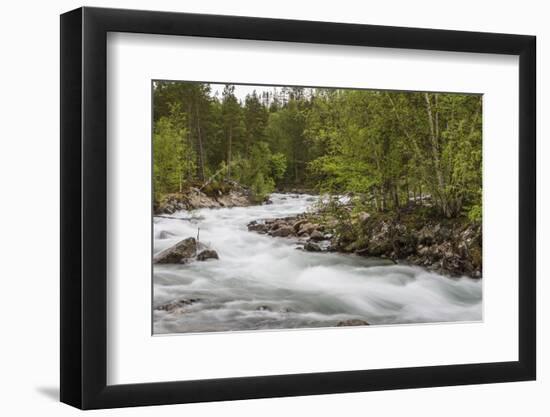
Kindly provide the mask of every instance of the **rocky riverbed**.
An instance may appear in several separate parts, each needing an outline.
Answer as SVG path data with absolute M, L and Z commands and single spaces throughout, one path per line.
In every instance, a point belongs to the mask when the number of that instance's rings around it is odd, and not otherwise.
M 330 216 L 316 211 L 317 196 L 298 194 L 271 194 L 271 204 L 189 210 L 178 210 L 172 214 L 154 217 L 153 312 L 154 334 L 173 333 L 353 326 L 410 323 L 474 321 L 482 319 L 482 280 L 464 277 L 450 278 L 434 270 L 398 259 L 394 262 L 390 255 L 366 256 L 358 252 Z M 201 260 L 199 254 L 207 250 L 215 251 L 217 256 Z M 353 224 L 360 220 L 365 221 L 367 216 L 353 215 Z M 173 254 L 171 247 L 178 252 L 172 259 L 160 260 Z M 250 231 L 248 225 L 252 223 L 258 230 Z
M 208 208 L 216 208 L 245 207 L 256 203 L 250 190 L 233 181 L 227 181 L 222 183 L 218 183 L 214 186 L 211 184 L 194 187 L 189 187 L 179 193 L 173 193 L 165 195 L 158 201 L 155 202 L 154 211 L 156 215 L 172 214 L 178 211 L 185 210 L 187 211 Z
M 329 213 L 306 213 L 283 218 L 254 220 L 247 225 L 249 231 L 272 236 L 292 239 L 298 244 L 298 248 L 312 252 L 334 252 L 353 253 L 361 256 L 386 258 L 396 262 L 413 264 L 451 276 L 466 276 L 474 278 L 482 278 L 482 264 L 481 260 L 482 246 L 481 226 L 454 219 L 428 219 L 418 213 L 422 208 L 414 207 L 402 212 L 399 216 L 390 216 L 385 214 L 361 212 L 339 220 Z

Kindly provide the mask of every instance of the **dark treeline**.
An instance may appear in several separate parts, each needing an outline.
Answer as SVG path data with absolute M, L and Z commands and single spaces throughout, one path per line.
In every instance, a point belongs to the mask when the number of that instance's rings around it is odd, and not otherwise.
M 394 210 L 410 203 L 428 199 L 446 218 L 467 215 L 473 220 L 481 219 L 482 99 L 477 95 L 284 87 L 250 94 L 242 102 L 236 98 L 234 85 L 226 85 L 221 94 L 214 96 L 210 84 L 179 82 L 154 82 L 154 178 L 155 198 L 159 199 L 165 194 L 179 192 L 192 185 L 234 180 L 250 188 L 259 201 L 275 189 L 306 188 L 331 193 L 353 193 L 361 197 L 366 204 L 380 211 Z

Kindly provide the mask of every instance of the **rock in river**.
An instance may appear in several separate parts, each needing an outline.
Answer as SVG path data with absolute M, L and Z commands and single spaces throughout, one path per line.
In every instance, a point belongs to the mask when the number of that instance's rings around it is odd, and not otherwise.
M 254 231 L 260 233 L 267 233 L 269 228 L 264 222 L 260 221 L 251 221 L 247 226 L 248 230 L 250 231 Z
M 196 255 L 198 248 L 197 242 L 195 238 L 189 237 L 179 242 L 175 245 L 162 251 L 153 258 L 153 263 L 158 264 L 163 264 L 185 263 L 187 262 Z
M 154 257 L 153 263 L 158 264 L 178 264 L 190 262 L 192 260 L 196 259 L 200 261 L 204 261 L 208 259 L 220 259 L 216 251 L 207 247 L 204 243 L 197 242 L 195 238 L 189 237 L 166 249 L 161 252 Z
M 311 242 L 307 242 L 304 246 L 304 250 L 307 251 L 314 252 L 318 252 L 322 251 L 322 248 L 316 243 Z
M 313 224 L 309 223 L 305 223 L 300 226 L 300 228 L 297 235 L 301 236 L 310 235 L 314 230 L 315 232 L 316 226 Z
M 298 233 L 302 225 L 303 225 L 309 222 L 308 221 L 307 219 L 300 219 L 293 224 L 293 228 L 296 233 Z
M 203 301 L 198 298 L 191 298 L 189 299 L 185 299 L 177 300 L 155 307 L 155 310 L 168 312 L 169 313 L 180 313 L 185 312 L 185 308 L 191 305 Z
M 204 261 L 210 259 L 219 259 L 219 257 L 216 251 L 215 250 L 207 249 L 208 250 L 204 250 L 197 255 L 197 260 L 202 261 Z
M 276 229 L 277 230 L 270 231 L 270 235 L 276 237 L 287 237 L 293 234 L 294 232 L 293 228 L 289 226 L 281 226 Z
M 337 327 L 352 326 L 362 326 L 369 325 L 369 323 L 367 321 L 359 319 L 351 319 L 347 320 L 341 321 L 337 324 Z
M 314 241 L 319 241 L 324 239 L 324 235 L 320 232 L 318 230 L 314 230 L 310 235 L 310 239 Z

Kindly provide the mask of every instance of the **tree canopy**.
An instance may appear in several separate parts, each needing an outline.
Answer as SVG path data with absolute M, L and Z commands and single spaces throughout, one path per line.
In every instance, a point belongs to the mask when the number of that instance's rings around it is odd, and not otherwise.
M 275 189 L 303 188 L 336 194 L 355 193 L 376 210 L 391 210 L 428 200 L 444 217 L 467 215 L 473 220 L 481 220 L 482 159 L 482 96 L 464 94 L 283 87 L 272 91 L 258 90 L 239 100 L 232 85 L 226 85 L 221 96 L 213 95 L 210 84 L 189 82 L 154 82 L 153 120 L 154 184 L 156 197 L 181 190 L 192 183 L 212 180 L 233 180 L 250 187 L 259 201 Z

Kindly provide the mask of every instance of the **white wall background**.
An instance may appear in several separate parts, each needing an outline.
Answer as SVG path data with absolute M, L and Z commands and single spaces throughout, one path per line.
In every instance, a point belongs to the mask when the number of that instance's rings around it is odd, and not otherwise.
M 1 130 L 0 177 L 3 199 L 0 208 L 0 251 L 2 264 L 0 312 L 2 336 L 0 347 L 0 409 L 3 415 L 75 415 L 78 411 L 57 402 L 58 391 L 59 217 L 59 14 L 82 5 L 78 1 L 60 0 L 54 3 L 34 1 L 6 2 L 3 6 L 0 26 L 1 58 L 0 122 Z M 388 25 L 533 34 L 538 36 L 538 151 L 539 269 L 539 323 L 539 379 L 535 382 L 291 398 L 99 411 L 93 415 L 161 416 L 168 415 L 218 416 L 345 415 L 469 416 L 486 415 L 512 416 L 516 415 L 545 416 L 549 414 L 550 364 L 548 359 L 550 332 L 547 320 L 550 316 L 550 304 L 543 301 L 550 296 L 550 286 L 547 281 L 550 269 L 543 259 L 550 249 L 550 219 L 541 213 L 550 211 L 550 191 L 543 186 L 550 180 L 550 165 L 542 166 L 550 155 L 550 147 L 541 140 L 549 131 L 548 122 L 543 119 L 550 97 L 550 84 L 544 79 L 543 70 L 548 73 L 550 29 L 544 2 L 534 0 L 512 1 L 490 1 L 462 0 L 458 2 L 390 0 L 369 2 L 304 0 L 281 0 L 266 2 L 250 0 L 204 0 L 192 2 L 169 0 L 148 0 L 98 1 L 88 0 L 88 6 L 117 7 L 334 21 Z

